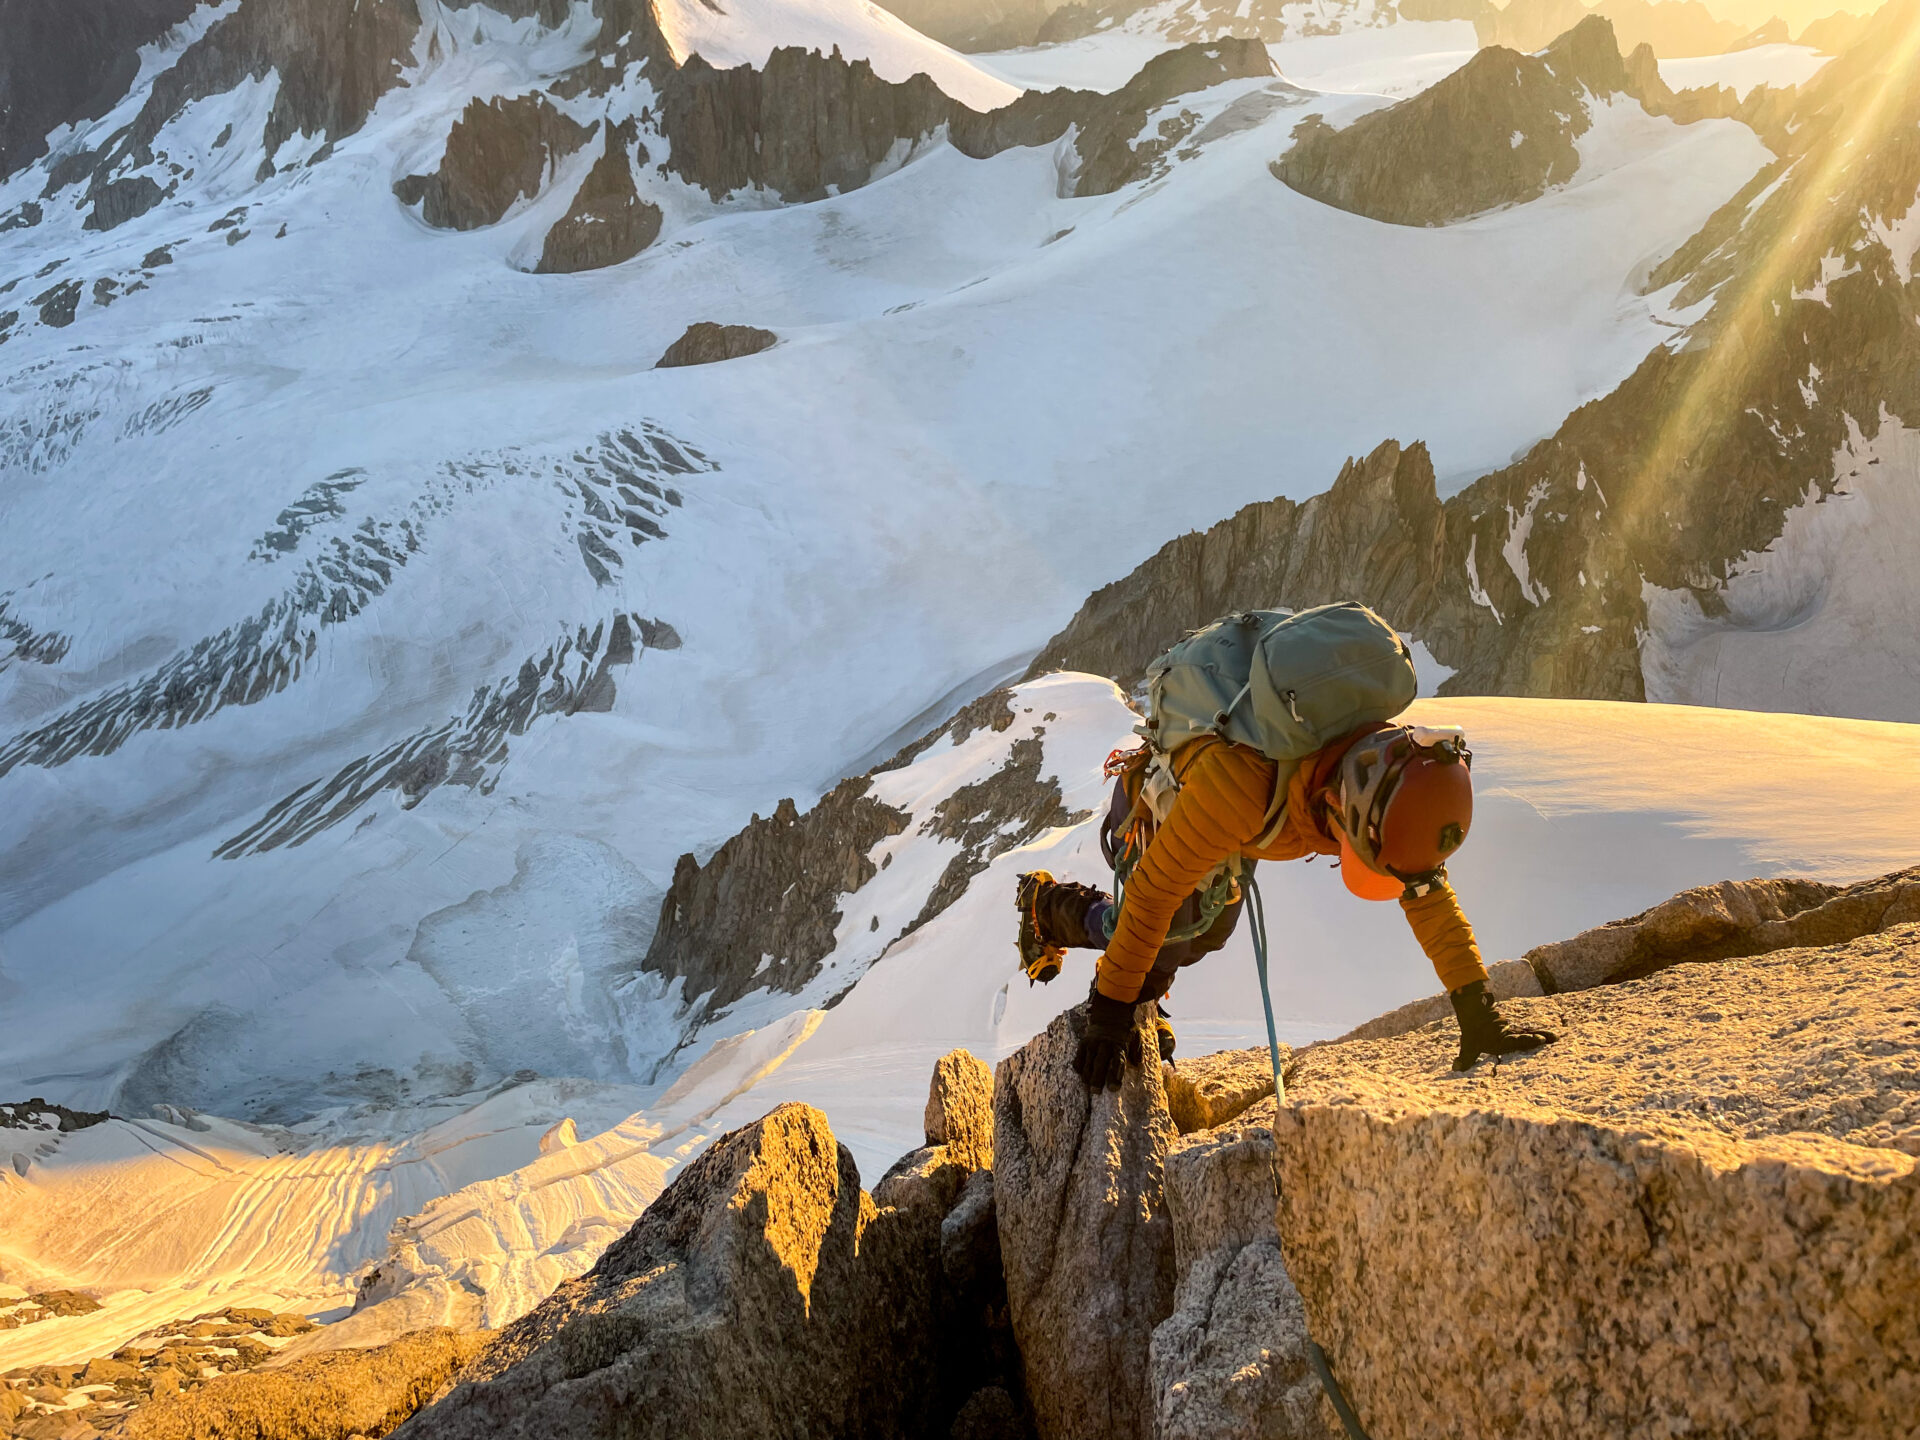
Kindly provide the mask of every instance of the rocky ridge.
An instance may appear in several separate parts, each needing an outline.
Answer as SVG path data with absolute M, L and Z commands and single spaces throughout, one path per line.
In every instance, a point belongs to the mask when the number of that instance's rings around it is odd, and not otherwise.
M 1334 207 L 1398 225 L 1440 225 L 1504 206 L 1524 203 L 1571 179 L 1581 163 L 1576 142 L 1592 128 L 1594 104 L 1622 96 L 1656 112 L 1671 99 L 1648 50 L 1624 61 L 1608 20 L 1591 14 L 1535 55 L 1494 46 L 1480 50 L 1467 64 L 1409 100 L 1366 114 L 1339 131 L 1315 115 L 1295 129 L 1293 145 L 1271 168 L 1287 186 Z
M 1920 315 L 1902 223 L 1920 190 L 1920 96 L 1889 67 L 1920 38 L 1920 4 L 1899 0 L 1880 11 L 1867 38 L 1771 111 L 1787 150 L 1651 276 L 1647 288 L 1672 291 L 1671 309 L 1709 308 L 1653 351 L 1616 391 L 1583 407 L 1520 459 L 1441 502 L 1424 447 L 1390 442 L 1346 466 L 1330 490 L 1307 502 L 1258 502 L 1201 534 L 1179 537 L 1123 579 L 1097 592 L 1042 652 L 1032 673 L 1071 667 L 1131 680 L 1165 645 L 1230 608 L 1310 605 L 1337 598 L 1360 598 L 1421 640 L 1452 674 L 1440 692 L 1631 700 L 1668 698 L 1680 683 L 1676 651 L 1703 635 L 1776 629 L 1819 605 L 1820 594 L 1748 594 L 1736 581 L 1763 560 L 1789 523 L 1866 474 L 1881 435 L 1920 425 Z M 1772 697 L 1778 708 L 1813 708 L 1817 696 Z
M 718 1141 L 689 1166 L 596 1266 L 505 1331 L 448 1396 L 397 1432 L 409 1440 L 463 1436 L 690 1436 L 945 1433 L 963 1410 L 976 1418 L 996 1408 L 1018 1428 L 1017 1378 L 986 1371 L 956 1375 L 955 1360 L 990 1355 L 975 1333 L 994 1300 L 975 1289 L 991 1255 L 991 1203 L 970 1177 L 991 1175 L 971 1162 L 991 1158 L 983 1067 L 956 1058 L 930 1096 L 930 1114 L 946 1140 L 905 1157 L 868 1195 L 852 1159 L 817 1110 L 791 1103 Z
M 1075 127 L 1098 138 L 1082 145 L 1077 194 L 1103 194 L 1144 174 L 1165 147 L 1150 140 L 1137 163 L 1128 143 L 1152 109 L 1179 94 L 1229 79 L 1272 74 L 1264 49 L 1250 41 L 1219 39 L 1157 60 L 1120 95 L 1057 89 L 983 115 L 944 95 L 924 73 L 897 84 L 878 78 L 869 62 L 792 47 L 776 48 L 761 67 L 716 68 L 696 53 L 678 63 L 652 6 L 641 0 L 590 0 L 601 29 L 586 59 L 520 93 L 473 100 L 452 124 L 431 169 L 400 175 L 394 195 L 433 228 L 467 230 L 490 226 L 558 181 L 562 161 L 599 136 L 600 155 L 579 174 L 571 201 L 528 263 L 538 273 L 571 273 L 630 260 L 658 238 L 664 214 L 651 188 L 671 178 L 695 187 L 716 201 L 739 190 L 762 190 L 796 204 L 860 186 L 945 130 L 964 152 L 982 159 L 1010 145 L 1054 144 Z M 446 60 L 455 12 L 402 0 L 300 0 L 293 6 L 244 0 L 187 39 L 128 122 L 93 146 L 46 157 L 42 197 L 0 216 L 0 229 L 41 224 L 47 203 L 85 208 L 87 229 L 109 231 L 189 193 L 195 167 L 163 133 L 192 104 L 274 76 L 283 77 L 257 137 L 225 129 L 213 147 L 259 145 L 256 185 L 288 169 L 327 163 L 337 142 L 360 130 L 383 95 Z M 0 138 L 0 174 L 39 160 L 58 123 L 105 113 L 131 83 L 131 50 L 179 18 L 165 0 L 152 0 L 110 20 L 89 11 L 72 58 L 41 31 L 40 0 L 15 0 L 21 11 L 21 74 L 0 73 L 0 95 L 18 91 Z M 65 278 L 34 299 L 44 325 L 71 324 L 85 285 Z M 566 8 L 541 0 L 494 7 L 554 27 L 567 20 Z M 43 77 L 34 41 L 63 60 Z M 109 290 L 152 282 L 150 270 L 129 281 L 102 277 Z M 0 340 L 20 317 L 8 310 Z M 229 244 L 247 237 L 236 221 Z
M 714 1142 L 585 1274 L 500 1335 L 445 1384 L 459 1357 L 447 1338 L 408 1337 L 431 1364 L 337 1357 L 338 1382 L 298 1368 L 221 1379 L 132 1413 L 128 1436 L 239 1432 L 347 1440 L 301 1392 L 329 1385 L 389 1418 L 352 1422 L 375 1436 L 437 1387 L 440 1396 L 394 1433 L 404 1436 L 934 1434 L 965 1440 L 1065 1440 L 1090 1435 L 1320 1440 L 1343 1433 L 1317 1376 L 1315 1342 L 1371 1437 L 1708 1430 L 1763 1436 L 1897 1432 L 1917 1399 L 1912 1228 L 1920 1171 L 1920 870 L 1847 887 L 1774 879 L 1705 886 L 1512 963 L 1554 965 L 1558 993 L 1511 1000 L 1515 1013 L 1561 1033 L 1548 1050 L 1454 1074 L 1450 1020 L 1316 1045 L 1286 1057 L 1287 1106 L 1275 1111 L 1265 1051 L 1233 1052 L 1128 1072 L 1123 1090 L 1088 1095 L 1069 1066 L 1084 1012 L 1075 1007 L 993 1071 L 963 1051 L 942 1058 L 929 1085 L 924 1146 L 901 1158 L 869 1192 L 821 1113 L 792 1103 Z M 256 1314 L 208 1316 L 159 1356 L 224 1342 Z M 100 1363 L 11 1379 L 130 1388 Z M 91 1434 L 50 1428 L 52 1400 L 34 1399 L 23 1436 Z
M 958 849 L 900 932 L 876 937 L 875 955 L 944 911 L 991 860 L 1047 829 L 1087 818 L 1066 810 L 1057 780 L 1042 777 L 1042 741 L 1051 715 L 1037 716 L 1005 689 L 987 694 L 865 775 L 843 781 L 804 813 L 787 797 L 768 818 L 756 816 L 703 864 L 691 853 L 680 857 L 641 969 L 670 981 L 682 981 L 686 1008 L 679 1020 L 688 1035 L 752 992 L 763 990 L 796 995 L 823 980 L 823 963 L 840 942 L 843 900 L 878 873 L 871 853 L 882 840 L 909 830 L 956 842 Z M 935 795 L 909 812 L 875 795 L 876 780 L 902 770 L 935 746 L 960 746 L 981 733 L 1007 737 L 1005 758 L 988 778 Z M 833 976 L 834 994 L 855 983 L 857 972 Z

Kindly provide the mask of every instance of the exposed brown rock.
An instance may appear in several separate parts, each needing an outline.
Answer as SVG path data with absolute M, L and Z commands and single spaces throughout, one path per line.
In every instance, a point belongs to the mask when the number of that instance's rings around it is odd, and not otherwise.
M 1122 1090 L 1090 1095 L 1070 1065 L 1086 1017 L 1084 1005 L 1065 1013 L 996 1070 L 994 1182 L 999 1234 L 1010 1309 L 1039 1440 L 1074 1440 L 1095 1435 L 1115 1440 L 1149 1440 L 1155 1424 L 1148 1352 L 1154 1327 L 1172 1311 L 1173 1273 L 1172 1239 L 1163 1196 L 1163 1162 L 1174 1134 L 1157 1065 L 1128 1065 Z M 1152 1053 L 1151 1007 L 1142 1007 L 1136 1042 Z
M 1532 199 L 1571 178 L 1580 164 L 1575 142 L 1591 126 L 1590 101 L 1637 91 L 1639 79 L 1624 63 L 1608 21 L 1596 15 L 1582 19 L 1537 56 L 1496 46 L 1481 50 L 1463 67 L 1407 101 L 1363 116 L 1337 132 L 1315 115 L 1295 130 L 1293 147 L 1272 167 L 1276 176 L 1292 188 L 1335 207 L 1399 225 L 1436 225 Z
M 941 1211 L 937 1208 L 880 1209 L 860 1188 L 857 1169 L 818 1111 L 790 1103 L 722 1139 L 693 1161 L 587 1275 L 563 1284 L 551 1298 L 508 1329 L 449 1395 L 398 1432 L 410 1440 L 596 1437 L 874 1436 L 920 1433 L 934 1406 Z
M 537 195 L 560 161 L 584 145 L 591 132 L 556 110 L 543 94 L 506 99 L 473 100 L 452 127 L 440 165 L 428 175 L 408 175 L 395 184 L 394 191 L 404 204 L 422 204 L 422 220 L 436 228 L 470 230 L 497 223 L 517 199 Z
M 1714 961 L 1790 948 L 1838 944 L 1920 918 L 1920 871 L 1917 867 L 1844 888 L 1798 879 L 1731 881 L 1691 889 L 1643 913 L 1528 952 L 1527 959 L 1549 994 L 1644 977 L 1674 964 Z
M 219 1436 L 246 1437 L 250 1440 L 347 1440 L 356 1435 L 382 1437 L 426 1403 L 489 1343 L 491 1335 L 435 1329 L 408 1335 L 375 1349 L 337 1352 L 295 1362 L 282 1369 L 218 1378 L 186 1395 L 155 1400 L 135 1411 L 125 1425 L 126 1440 L 205 1440 Z
M 846 63 L 836 48 L 830 57 L 791 46 L 773 50 L 764 67 L 717 70 L 696 54 L 664 83 L 660 121 L 672 144 L 666 167 L 717 199 L 736 189 L 765 187 L 794 202 L 823 198 L 831 187 L 846 191 L 865 184 L 878 164 L 897 146 L 929 136 L 947 119 L 955 106 L 924 73 L 896 86 L 877 77 L 866 59 Z
M 772 332 L 755 327 L 702 321 L 691 324 L 679 339 L 669 346 L 656 364 L 659 369 L 716 363 L 758 353 L 776 344 L 777 336 Z
M 710 996 L 705 1005 L 710 1014 L 760 986 L 795 993 L 809 981 L 834 947 L 840 896 L 861 887 L 876 872 L 868 853 L 883 838 L 903 831 L 909 817 L 871 797 L 869 779 L 845 780 L 802 816 L 790 798 L 782 800 L 770 818 L 755 818 L 702 865 L 686 854 L 678 863 L 642 968 L 670 979 L 684 975 Z
M 1290 1269 L 1339 1380 L 1375 1440 L 1529 1433 L 1570 1437 L 1686 1432 L 1766 1436 L 1900 1433 L 1920 1407 L 1920 1259 L 1909 1238 L 1920 1217 L 1920 1122 L 1910 1102 L 1920 1082 L 1920 927 L 1909 925 L 1833 948 L 1670 968 L 1647 980 L 1511 1004 L 1517 1019 L 1546 1023 L 1562 1037 L 1548 1049 L 1456 1077 L 1449 1070 L 1453 1038 L 1436 1027 L 1386 1041 L 1317 1047 L 1302 1054 L 1275 1131 L 1283 1183 L 1279 1221 Z
M 960 1048 L 938 1060 L 932 1077 L 924 1117 L 924 1133 L 929 1146 L 945 1146 L 956 1161 L 970 1170 L 991 1169 L 993 1154 L 993 1072 L 988 1066 L 968 1051 Z
M 634 184 L 631 155 L 637 144 L 637 130 L 632 121 L 606 127 L 603 151 L 576 193 L 567 213 L 547 232 L 536 273 L 572 273 L 620 264 L 643 251 L 659 234 L 662 219 L 659 207 L 640 199 Z M 646 155 L 642 146 L 637 157 L 645 164 Z
M 1453 1022 L 1453 1012 L 1448 996 L 1442 993 L 1408 1003 L 1369 1021 L 1340 1037 L 1340 1042 L 1390 1038 L 1436 1022 Z M 1542 995 L 1545 990 L 1531 965 L 1524 960 L 1508 960 L 1488 963 L 1488 990 L 1497 1001 Z
M 1028 675 L 1069 668 L 1111 676 L 1130 688 L 1154 658 L 1182 635 L 1234 610 L 1285 605 L 1301 608 L 1346 599 L 1359 600 L 1404 626 L 1418 623 L 1430 645 L 1447 620 L 1468 608 L 1447 583 L 1448 516 L 1437 495 L 1427 447 L 1386 442 L 1364 459 L 1348 461 L 1330 490 L 1303 503 L 1282 499 L 1250 505 L 1206 531 L 1179 536 L 1124 578 L 1094 592 L 1066 628 L 1040 651 Z

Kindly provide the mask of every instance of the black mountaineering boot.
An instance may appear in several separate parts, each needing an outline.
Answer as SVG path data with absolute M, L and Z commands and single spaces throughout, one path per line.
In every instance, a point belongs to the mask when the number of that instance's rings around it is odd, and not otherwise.
M 1157 1003 L 1155 1020 L 1159 1054 L 1162 1062 L 1172 1062 L 1176 1048 L 1176 1037 L 1164 1005 Z
M 1105 939 L 1091 935 L 1085 918 L 1094 902 L 1106 899 L 1104 893 L 1086 885 L 1057 882 L 1050 873 L 1043 870 L 1019 875 L 1016 890 L 1016 907 L 1019 917 L 1018 944 L 1021 968 L 1031 982 L 1048 983 L 1060 973 L 1067 948 L 1104 948 Z
M 1460 1050 L 1452 1068 L 1456 1071 L 1467 1071 L 1484 1055 L 1498 1056 L 1535 1050 L 1554 1041 L 1558 1037 L 1548 1030 L 1511 1027 L 1497 1009 L 1483 979 L 1449 993 L 1461 1032 Z

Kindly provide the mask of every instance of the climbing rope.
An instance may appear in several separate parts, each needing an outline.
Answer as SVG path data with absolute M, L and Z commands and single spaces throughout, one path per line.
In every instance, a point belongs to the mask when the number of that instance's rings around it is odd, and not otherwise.
M 1276 1120 L 1279 1107 L 1286 1103 L 1286 1094 L 1278 1050 L 1277 1031 L 1270 991 L 1268 946 L 1263 897 L 1250 872 L 1242 881 L 1252 919 L 1252 938 L 1269 1044 L 1269 1052 L 1276 1103 Z M 1325 1353 L 1309 1335 L 1307 1347 L 1309 1361 L 1350 1440 L 1369 1440 L 1333 1374 Z M 1274 1172 L 1276 1197 L 1278 1203 L 1280 1182 L 1277 1166 Z

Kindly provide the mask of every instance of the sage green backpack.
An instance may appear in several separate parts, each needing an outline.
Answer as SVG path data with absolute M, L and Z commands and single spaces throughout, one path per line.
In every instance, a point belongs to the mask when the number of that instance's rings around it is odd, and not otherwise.
M 1343 601 L 1299 612 L 1251 611 L 1228 615 L 1176 644 L 1148 668 L 1148 720 L 1139 728 L 1155 749 L 1167 755 L 1194 738 L 1210 734 L 1257 749 L 1281 766 L 1281 793 L 1294 766 L 1327 744 L 1365 723 L 1388 720 L 1404 711 L 1417 695 L 1417 684 L 1410 653 L 1394 629 L 1366 606 Z

